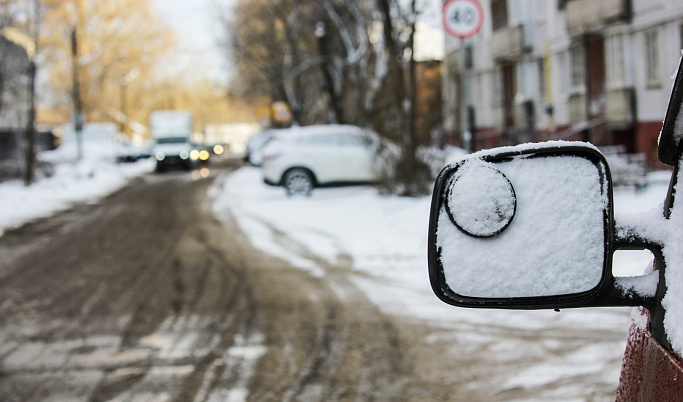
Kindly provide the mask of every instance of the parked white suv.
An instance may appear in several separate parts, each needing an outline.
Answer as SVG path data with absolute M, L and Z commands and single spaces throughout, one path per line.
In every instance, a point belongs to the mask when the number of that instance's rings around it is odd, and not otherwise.
M 260 167 L 262 160 L 262 149 L 270 139 L 273 136 L 272 131 L 264 131 L 253 134 L 249 138 L 246 145 L 246 151 L 244 159 L 245 162 L 253 166 Z
M 265 182 L 271 185 L 283 186 L 288 195 L 300 194 L 309 195 L 314 187 L 336 184 L 365 183 L 377 182 L 380 170 L 375 164 L 377 147 L 380 143 L 378 135 L 370 130 L 348 125 L 320 125 L 314 126 L 298 127 L 277 131 L 263 148 L 262 170 Z

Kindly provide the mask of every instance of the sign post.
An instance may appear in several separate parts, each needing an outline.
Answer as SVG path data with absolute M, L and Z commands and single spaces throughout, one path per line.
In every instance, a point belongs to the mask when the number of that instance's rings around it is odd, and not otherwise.
M 444 5 L 442 9 L 442 21 L 445 31 L 452 36 L 460 39 L 461 64 L 460 83 L 460 110 L 461 114 L 460 121 L 461 132 L 465 147 L 469 152 L 473 151 L 472 142 L 472 134 L 469 130 L 468 123 L 467 103 L 469 103 L 467 99 L 467 70 L 466 65 L 467 61 L 465 43 L 465 39 L 474 35 L 481 29 L 484 19 L 483 9 L 477 0 L 449 0 Z

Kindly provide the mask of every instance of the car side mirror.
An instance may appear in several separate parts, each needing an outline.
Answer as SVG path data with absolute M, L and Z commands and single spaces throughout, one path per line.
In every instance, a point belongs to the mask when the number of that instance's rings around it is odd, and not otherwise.
M 526 309 L 579 307 L 603 305 L 638 305 L 643 303 L 636 295 L 618 290 L 611 270 L 613 253 L 615 249 L 611 175 L 605 158 L 594 146 L 584 143 L 550 142 L 502 148 L 476 153 L 444 168 L 437 179 L 432 200 L 429 234 L 429 275 L 434 292 L 443 302 L 464 307 L 512 308 Z

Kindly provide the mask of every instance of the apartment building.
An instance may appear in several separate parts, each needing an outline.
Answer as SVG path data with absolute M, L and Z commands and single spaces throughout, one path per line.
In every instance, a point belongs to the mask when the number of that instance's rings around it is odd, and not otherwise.
M 27 53 L 21 46 L 17 45 L 0 35 L 0 180 L 7 176 L 21 174 L 17 171 L 18 161 L 23 158 L 22 149 L 22 139 L 27 126 L 29 101 L 28 80 L 28 71 L 29 59 Z
M 683 1 L 673 0 L 479 0 L 484 12 L 484 26 L 474 37 L 464 40 L 448 37 L 445 44 L 446 54 L 443 69 L 443 105 L 444 127 L 453 133 L 455 138 L 461 138 L 461 103 L 467 107 L 467 125 L 472 135 L 470 143 L 473 150 L 532 141 L 542 141 L 556 139 L 589 141 L 599 146 L 621 145 L 630 153 L 644 153 L 653 167 L 657 164 L 656 146 L 673 81 L 670 76 L 676 71 L 683 47 Z M 461 73 L 466 80 L 464 102 L 460 101 Z

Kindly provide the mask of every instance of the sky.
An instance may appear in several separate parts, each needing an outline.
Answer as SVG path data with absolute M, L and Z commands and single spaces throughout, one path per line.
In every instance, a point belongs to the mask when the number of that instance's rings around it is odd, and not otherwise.
M 226 36 L 218 17 L 223 12 L 228 11 L 238 0 L 154 0 L 155 7 L 160 11 L 163 20 L 175 31 L 181 52 L 173 64 L 179 71 L 201 71 L 208 74 L 211 79 L 223 85 L 227 85 L 230 67 L 220 43 Z M 421 20 L 423 24 L 418 29 L 416 57 L 420 59 L 439 59 L 443 57 L 444 43 L 443 31 L 440 20 L 440 2 L 436 0 L 425 0 L 418 3 L 422 13 Z
M 179 71 L 196 71 L 207 75 L 215 81 L 223 84 L 227 84 L 227 76 L 228 62 L 224 51 L 221 46 L 225 33 L 219 19 L 222 10 L 228 10 L 236 0 L 154 0 L 154 4 L 160 14 L 162 19 L 175 33 L 180 50 L 173 64 Z

